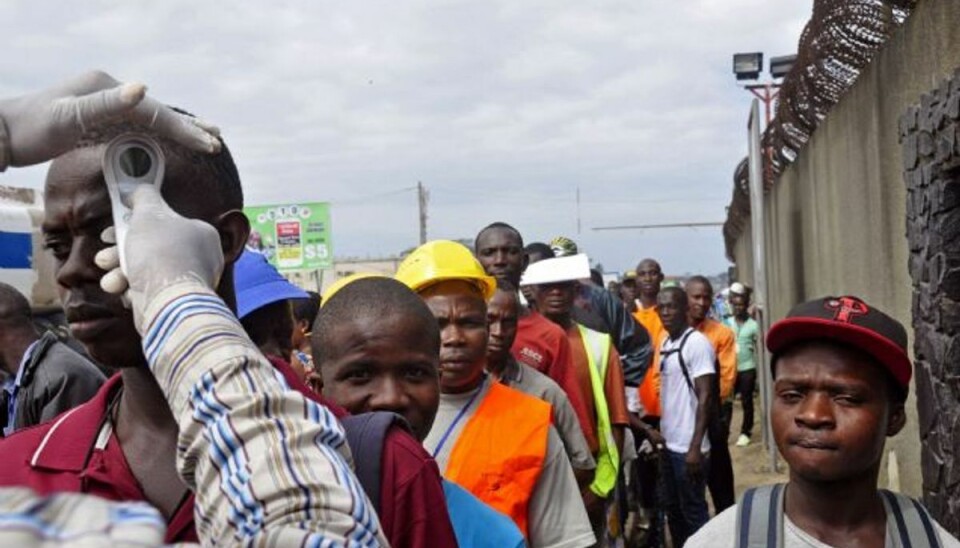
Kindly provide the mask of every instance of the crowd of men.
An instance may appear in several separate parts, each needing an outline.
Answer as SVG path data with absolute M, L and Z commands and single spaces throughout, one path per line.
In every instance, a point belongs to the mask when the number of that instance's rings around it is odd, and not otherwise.
M 99 73 L 23 100 L 0 103 L 0 169 L 53 158 L 44 187 L 43 243 L 52 256 L 71 340 L 36 331 L 27 298 L 0 284 L 4 425 L 0 449 L 0 539 L 97 545 L 196 542 L 211 544 L 454 546 L 960 546 L 912 499 L 876 488 L 884 440 L 903 428 L 911 370 L 903 325 L 854 296 L 828 297 L 800 304 L 766 334 L 774 380 L 771 417 L 775 441 L 790 468 L 789 484 L 750 488 L 737 503 L 729 438 L 735 398 L 744 406 L 736 447 L 752 444 L 758 345 L 765 343 L 751 312 L 749 287 L 734 282 L 721 300 L 706 276 L 666 285 L 660 263 L 646 257 L 614 287 L 606 289 L 575 242 L 563 236 L 531 244 L 510 224 L 496 221 L 477 232 L 473 249 L 446 239 L 425 243 L 404 258 L 394 277 L 360 274 L 339 280 L 320 297 L 293 286 L 248 244 L 240 177 L 226 144 L 201 123 Z M 137 191 L 121 268 L 101 159 L 106 143 L 128 131 L 149 135 L 161 142 L 167 166 L 162 195 L 153 187 Z M 65 123 L 36 104 L 75 99 L 92 92 L 100 96 Z M 63 141 L 21 138 L 44 124 Z

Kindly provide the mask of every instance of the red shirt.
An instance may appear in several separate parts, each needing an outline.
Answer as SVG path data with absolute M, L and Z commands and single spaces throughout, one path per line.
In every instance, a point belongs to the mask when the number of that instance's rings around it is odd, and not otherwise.
M 588 395 L 592 400 L 592 393 L 584 394 L 578 382 L 571 355 L 570 344 L 564 330 L 537 312 L 532 311 L 527 315 L 521 317 L 518 322 L 517 336 L 512 346 L 511 351 L 516 360 L 526 364 L 549 376 L 564 390 L 578 418 L 581 427 L 587 439 L 596 439 L 596 427 L 585 402 Z
M 92 399 L 46 423 L 19 431 L 9 437 L 0 440 L 0 454 L 4 455 L 5 465 L 0 467 L 0 486 L 27 486 L 44 495 L 59 491 L 88 493 L 110 500 L 147 500 L 129 466 L 116 437 L 111 435 L 102 450 L 97 447 L 97 438 L 106 417 L 108 404 L 122 384 L 122 377 L 117 373 L 107 381 Z M 382 455 L 381 501 L 392 501 L 393 511 L 384 511 L 379 518 L 385 534 L 393 546 L 422 546 L 430 544 L 455 547 L 456 542 L 447 511 L 439 471 L 435 462 L 412 436 L 400 429 L 388 431 Z M 165 542 L 199 542 L 194 525 L 194 498 L 191 494 L 173 515 L 168 524 Z M 270 360 L 292 388 L 330 409 L 339 419 L 348 413 L 308 389 L 288 364 L 280 360 Z

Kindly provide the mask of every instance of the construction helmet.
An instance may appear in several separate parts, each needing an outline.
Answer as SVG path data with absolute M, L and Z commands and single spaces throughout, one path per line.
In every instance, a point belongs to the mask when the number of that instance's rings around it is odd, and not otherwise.
M 422 245 L 416 249 L 402 261 L 398 268 L 395 278 L 409 287 L 416 293 L 430 286 L 443 281 L 460 280 L 476 285 L 481 292 L 485 300 L 489 300 L 496 291 L 496 279 L 486 274 L 483 268 L 468 248 L 457 242 L 446 240 L 435 240 Z

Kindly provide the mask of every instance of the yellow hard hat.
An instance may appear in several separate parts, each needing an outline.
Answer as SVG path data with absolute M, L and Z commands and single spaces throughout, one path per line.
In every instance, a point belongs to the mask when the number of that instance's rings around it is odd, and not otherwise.
M 475 284 L 482 293 L 485 300 L 489 300 L 496 291 L 496 279 L 486 274 L 483 268 L 468 248 L 457 242 L 446 240 L 435 240 L 422 245 L 416 249 L 399 265 L 395 278 L 417 292 L 442 281 L 460 280 Z
M 370 273 L 355 273 L 337 280 L 327 288 L 322 297 L 321 303 L 321 307 L 327 303 L 336 293 L 348 285 L 361 279 L 383 277 L 387 277 L 380 274 Z

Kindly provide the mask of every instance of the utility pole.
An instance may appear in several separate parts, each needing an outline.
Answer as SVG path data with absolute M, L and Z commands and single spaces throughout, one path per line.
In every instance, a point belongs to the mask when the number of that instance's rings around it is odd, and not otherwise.
M 579 235 L 581 232 L 581 224 L 580 201 L 580 186 L 578 185 L 576 189 L 576 202 L 577 224 L 577 234 Z
M 427 208 L 429 196 L 428 192 L 420 181 L 418 181 L 417 186 L 419 217 L 419 242 L 421 246 L 427 242 L 427 218 L 428 220 Z

